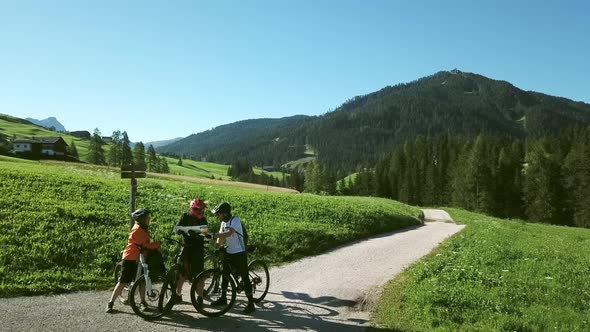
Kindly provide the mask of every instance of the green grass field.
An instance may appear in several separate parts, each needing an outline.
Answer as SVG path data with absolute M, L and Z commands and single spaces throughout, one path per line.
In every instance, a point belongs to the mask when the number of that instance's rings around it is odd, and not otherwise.
M 231 177 L 227 176 L 229 165 L 217 164 L 218 163 L 196 161 L 184 159 L 183 158 L 182 165 L 178 165 L 178 159 L 176 158 L 165 157 L 168 162 L 170 169 L 170 173 L 172 174 L 205 178 L 210 178 L 226 180 L 231 180 Z M 255 168 L 253 170 L 255 174 L 260 174 L 264 173 L 280 180 L 283 176 L 283 173 L 279 172 L 270 172 Z
M 402 331 L 590 331 L 590 230 L 528 223 L 497 219 L 456 209 L 448 209 L 455 221 L 468 225 L 463 231 L 444 243 L 426 258 L 412 266 L 387 285 L 372 321 L 379 326 Z
M 212 178 L 226 180 L 231 180 L 227 173 L 229 166 L 220 164 L 183 159 L 183 166 L 178 166 L 178 159 L 176 158 L 165 157 L 168 163 L 170 170 L 170 174 L 172 174 L 188 176 L 204 178 Z
M 129 180 L 120 180 L 118 170 L 106 167 L 58 162 L 31 162 L 8 157 L 0 157 L 0 244 L 0 297 L 40 294 L 48 294 L 78 290 L 107 289 L 113 286 L 112 268 L 118 260 L 127 240 L 128 226 L 127 214 L 129 197 Z M 156 239 L 172 235 L 172 227 L 193 197 L 204 197 L 212 205 L 221 200 L 229 201 L 248 228 L 250 241 L 258 245 L 257 255 L 273 263 L 287 262 L 301 257 L 320 253 L 345 243 L 377 234 L 417 224 L 418 209 L 391 200 L 350 197 L 326 197 L 302 194 L 287 194 L 147 178 L 139 179 L 137 206 L 154 209 L 153 221 L 149 228 Z M 176 248 L 166 244 L 162 250 L 167 259 L 171 259 Z M 213 230 L 220 226 L 210 219 Z

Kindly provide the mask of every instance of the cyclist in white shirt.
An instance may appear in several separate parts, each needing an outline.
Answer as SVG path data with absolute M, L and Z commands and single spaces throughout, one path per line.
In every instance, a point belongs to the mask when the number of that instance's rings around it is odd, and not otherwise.
M 247 253 L 244 238 L 244 234 L 241 221 L 238 217 L 231 214 L 231 207 L 229 203 L 225 202 L 221 202 L 211 211 L 221 222 L 220 232 L 213 237 L 217 239 L 217 246 L 222 245 L 225 239 L 227 247 L 227 255 L 224 264 L 224 269 L 229 269 L 231 264 L 237 270 L 243 283 L 245 293 L 248 299 L 248 303 L 243 312 L 249 314 L 255 311 L 254 303 L 252 293 L 252 289 L 247 266 Z M 227 303 L 226 295 L 224 291 L 221 298 L 211 304 L 213 305 L 222 305 Z M 223 278 L 222 285 L 222 289 L 226 291 L 229 281 L 225 278 Z

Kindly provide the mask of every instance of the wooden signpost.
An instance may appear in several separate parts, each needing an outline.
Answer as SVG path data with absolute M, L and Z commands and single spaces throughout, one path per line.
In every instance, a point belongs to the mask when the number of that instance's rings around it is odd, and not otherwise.
M 130 214 L 135 210 L 135 199 L 137 191 L 137 178 L 145 178 L 146 174 L 145 170 L 141 170 L 136 167 L 138 166 L 130 165 L 126 165 L 121 167 L 121 179 L 130 179 L 130 198 L 129 209 L 130 229 L 134 226 L 134 221 Z

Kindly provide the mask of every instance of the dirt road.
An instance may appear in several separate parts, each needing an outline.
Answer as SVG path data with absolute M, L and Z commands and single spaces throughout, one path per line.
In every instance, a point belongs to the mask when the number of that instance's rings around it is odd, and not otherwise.
M 269 294 L 253 315 L 244 315 L 240 313 L 245 303 L 245 298 L 239 296 L 235 307 L 225 316 L 218 318 L 207 318 L 198 314 L 188 301 L 175 307 L 172 315 L 153 322 L 147 322 L 134 315 L 130 307 L 115 303 L 115 314 L 104 314 L 105 305 L 110 295 L 110 291 L 77 293 L 43 297 L 23 297 L 0 300 L 0 331 L 128 331 L 132 330 L 159 331 L 187 331 L 191 329 L 210 331 L 362 331 L 368 326 L 369 313 L 366 309 L 378 298 L 381 286 L 402 270 L 429 252 L 446 238 L 461 230 L 463 226 L 450 223 L 434 222 L 361 241 L 341 247 L 322 255 L 306 258 L 291 264 L 270 269 L 271 281 Z M 190 301 L 190 297 L 186 293 L 183 299 Z

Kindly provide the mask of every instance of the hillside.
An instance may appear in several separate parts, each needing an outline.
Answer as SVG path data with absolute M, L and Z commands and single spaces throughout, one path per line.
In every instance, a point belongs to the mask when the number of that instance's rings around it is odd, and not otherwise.
M 88 151 L 89 141 L 80 139 L 78 138 L 64 133 L 60 133 L 49 130 L 39 125 L 34 124 L 30 121 L 10 116 L 11 115 L 0 114 L 0 153 L 3 145 L 8 148 L 9 141 L 14 137 L 20 138 L 41 137 L 52 137 L 61 136 L 69 146 L 73 140 L 74 141 L 81 161 L 85 161 L 87 156 Z
M 248 120 L 217 127 L 209 131 L 193 135 L 157 151 L 201 158 L 216 162 L 229 163 L 239 157 L 249 159 L 251 163 L 279 166 L 290 161 L 305 157 L 304 151 L 306 143 L 315 150 L 319 159 L 335 170 L 353 171 L 360 166 L 373 167 L 381 155 L 392 150 L 394 146 L 419 135 L 435 137 L 448 132 L 469 136 L 480 134 L 503 135 L 519 138 L 555 134 L 565 127 L 590 125 L 590 105 L 536 92 L 522 90 L 505 81 L 494 80 L 480 75 L 453 70 L 440 72 L 409 83 L 386 87 L 373 93 L 352 98 L 333 111 L 317 117 L 298 117 L 275 119 Z
M 230 164 L 238 159 L 243 158 L 247 159 L 257 166 L 272 165 L 280 165 L 284 161 L 297 159 L 305 152 L 305 136 L 298 135 L 299 129 L 314 117 L 299 115 L 277 119 L 257 119 L 240 121 L 225 125 L 200 133 L 191 135 L 166 146 L 156 148 L 156 152 L 171 155 L 200 160 L 214 161 L 219 163 Z

